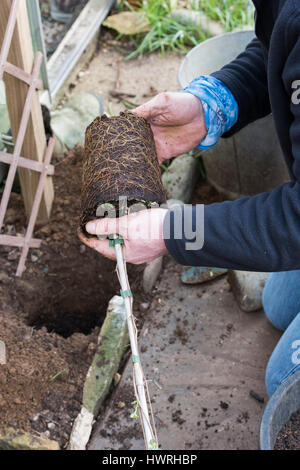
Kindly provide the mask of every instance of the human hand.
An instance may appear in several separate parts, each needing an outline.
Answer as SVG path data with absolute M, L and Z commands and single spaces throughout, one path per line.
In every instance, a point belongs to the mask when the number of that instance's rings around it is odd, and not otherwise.
M 207 134 L 204 114 L 201 100 L 189 93 L 171 92 L 165 92 L 159 94 L 148 102 L 131 111 L 146 119 L 151 126 L 155 141 L 159 164 L 166 160 L 190 151 L 200 144 Z
M 163 235 L 163 220 L 168 210 L 159 208 L 146 210 L 131 214 L 117 219 L 109 218 L 104 218 L 89 222 L 86 226 L 87 232 L 93 235 L 109 235 L 116 234 L 124 238 L 124 252 L 126 261 L 133 264 L 140 264 L 152 261 L 167 252 Z M 83 243 L 102 254 L 109 259 L 116 260 L 114 247 L 109 247 L 109 240 L 105 239 L 87 238 L 79 229 L 78 233 L 79 237 Z

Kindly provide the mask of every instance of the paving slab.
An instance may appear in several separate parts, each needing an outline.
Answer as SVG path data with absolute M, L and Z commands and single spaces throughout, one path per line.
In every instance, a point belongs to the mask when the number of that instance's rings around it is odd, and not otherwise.
M 144 371 L 149 383 L 160 446 L 164 450 L 207 449 L 258 449 L 260 420 L 265 405 L 249 395 L 252 390 L 267 401 L 264 379 L 267 362 L 281 334 L 268 321 L 262 311 L 248 315 L 239 309 L 225 277 L 197 286 L 183 285 L 180 280 L 181 268 L 168 256 L 165 261 L 166 265 L 152 303 L 148 311 L 139 340 Z M 144 449 L 140 423 L 129 417 L 133 410 L 132 369 L 130 360 L 124 370 L 120 381 L 113 391 L 95 425 L 88 449 Z

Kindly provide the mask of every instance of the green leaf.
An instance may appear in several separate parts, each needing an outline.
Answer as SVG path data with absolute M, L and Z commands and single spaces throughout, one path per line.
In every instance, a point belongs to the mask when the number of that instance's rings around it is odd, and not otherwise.
M 60 371 L 52 377 L 50 378 L 50 382 L 51 382 L 53 381 L 63 373 L 67 371 L 67 369 L 64 369 Z
M 139 418 L 138 410 L 139 406 L 139 404 L 137 400 L 135 403 L 135 408 L 133 412 L 132 414 L 131 412 L 130 418 L 138 420 Z

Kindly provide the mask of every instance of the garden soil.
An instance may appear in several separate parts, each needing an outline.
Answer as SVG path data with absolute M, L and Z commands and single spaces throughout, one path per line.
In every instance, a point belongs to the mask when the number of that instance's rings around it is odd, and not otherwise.
M 80 148 L 68 153 L 63 161 L 56 161 L 56 171 L 54 182 L 56 195 L 50 223 L 35 230 L 35 236 L 43 239 L 41 250 L 30 250 L 26 271 L 21 279 L 14 278 L 19 256 L 18 250 L 0 246 L 1 271 L 0 276 L 0 340 L 5 341 L 7 349 L 7 366 L 0 365 L 0 428 L 11 426 L 55 439 L 64 447 L 67 443 L 73 420 L 80 408 L 83 382 L 94 353 L 97 335 L 105 314 L 108 301 L 119 289 L 114 264 L 81 244 L 76 234 L 80 209 L 81 173 L 83 152 Z M 100 49 L 92 61 L 78 76 L 76 81 L 71 85 L 66 97 L 79 92 L 91 91 L 101 97 L 106 112 L 110 111 L 115 115 L 126 109 L 121 96 L 138 104 L 148 100 L 158 92 L 170 89 L 178 91 L 177 71 L 183 56 L 171 53 L 163 57 L 158 53 L 125 63 L 122 55 L 113 48 L 119 44 L 105 31 L 101 36 Z M 24 233 L 24 209 L 20 195 L 13 193 L 5 222 L 5 233 Z M 141 328 L 143 314 L 139 306 L 142 299 L 140 284 L 143 266 L 137 268 L 129 267 L 130 280 L 135 296 L 135 315 Z M 165 74 L 156 74 L 163 66 Z M 50 380 L 60 372 L 56 379 Z
M 294 413 L 289 421 L 283 428 L 280 432 L 277 438 L 275 446 L 275 450 L 300 450 L 300 409 L 298 412 Z
M 119 293 L 119 286 L 115 270 L 115 263 L 102 257 L 97 253 L 81 244 L 76 234 L 80 212 L 80 198 L 83 149 L 79 147 L 66 154 L 63 160 L 55 161 L 55 199 L 51 219 L 47 225 L 36 229 L 34 236 L 43 240 L 40 250 L 30 250 L 26 270 L 21 279 L 14 277 L 20 253 L 18 249 L 0 246 L 0 262 L 1 266 L 0 281 L 0 340 L 5 342 L 7 351 L 7 365 L 0 365 L 0 430 L 9 427 L 28 431 L 57 440 L 63 448 L 67 443 L 73 421 L 80 409 L 84 381 L 95 352 L 98 333 L 105 316 L 108 302 L 112 296 Z M 21 196 L 13 192 L 5 221 L 4 233 L 24 233 L 25 221 Z M 136 306 L 145 299 L 139 286 L 144 266 L 136 267 L 130 266 L 129 270 L 130 282 L 136 298 Z M 139 320 L 141 316 L 137 308 L 135 314 Z

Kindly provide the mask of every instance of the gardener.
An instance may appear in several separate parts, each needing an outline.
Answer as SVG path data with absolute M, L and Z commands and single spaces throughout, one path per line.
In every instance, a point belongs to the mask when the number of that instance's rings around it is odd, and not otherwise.
M 185 224 L 184 217 L 190 217 L 196 231 L 202 221 L 196 218 L 197 206 L 187 215 L 181 207 L 170 211 L 162 209 L 146 211 L 119 219 L 117 232 L 125 238 L 126 258 L 128 262 L 141 263 L 150 261 L 168 250 L 177 262 L 185 265 L 229 268 L 240 270 L 270 272 L 263 295 L 263 303 L 266 314 L 275 327 L 285 331 L 274 352 L 267 367 L 266 378 L 267 391 L 270 396 L 285 379 L 300 369 L 300 34 L 300 0 L 253 0 L 256 8 L 256 37 L 238 58 L 218 72 L 197 78 L 181 93 L 163 93 L 135 110 L 138 115 L 147 119 L 153 129 L 159 162 L 189 151 L 200 144 L 200 148 L 207 149 L 216 144 L 220 136 L 229 137 L 250 123 L 272 112 L 278 135 L 292 182 L 280 186 L 272 192 L 206 206 L 204 212 L 204 246 L 196 251 L 187 249 L 185 235 L 179 239 L 174 236 L 173 226 L 179 211 Z M 105 220 L 87 224 L 87 230 L 92 234 L 110 234 L 116 230 L 116 219 Z M 89 245 L 107 257 L 114 258 L 114 249 L 109 247 L 108 241 L 94 238 L 87 241 Z M 159 229 L 158 237 L 150 237 L 153 225 Z

